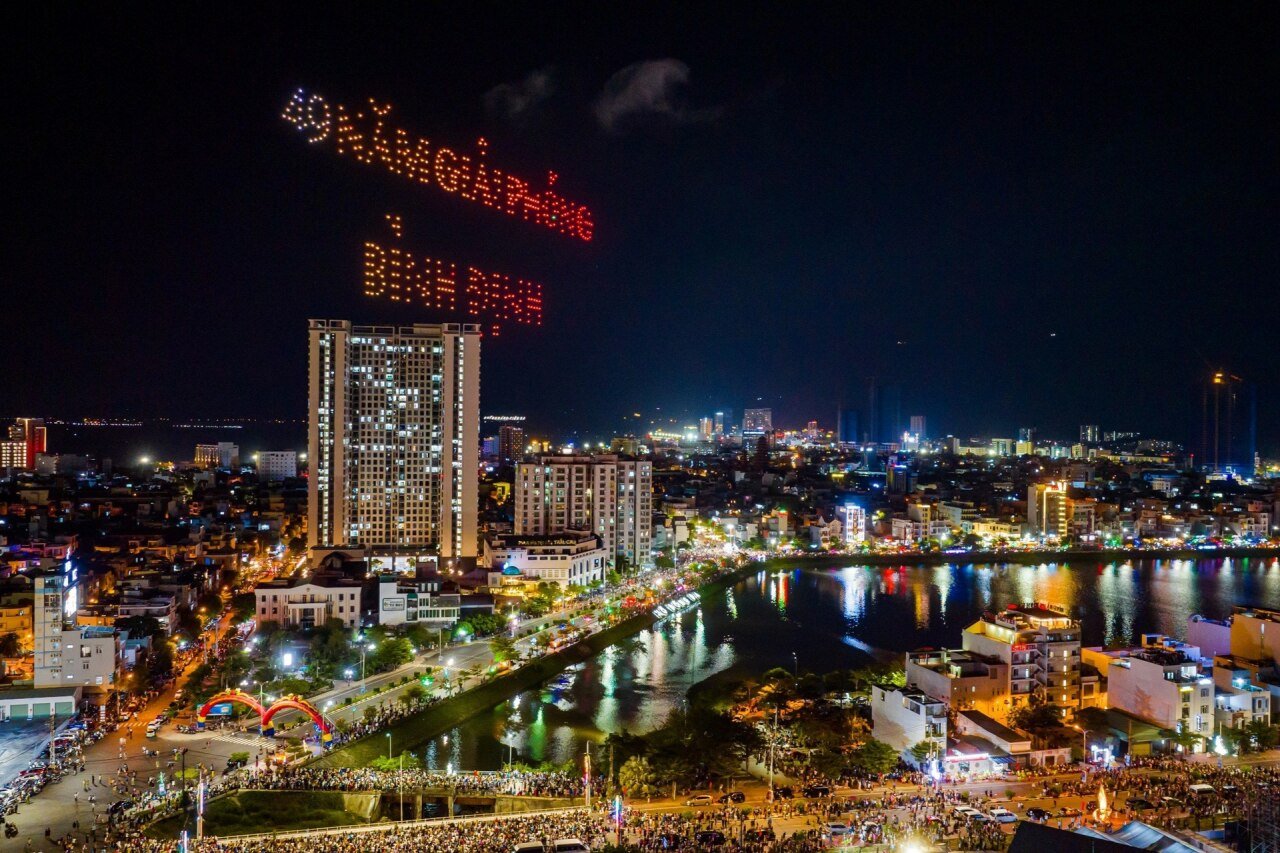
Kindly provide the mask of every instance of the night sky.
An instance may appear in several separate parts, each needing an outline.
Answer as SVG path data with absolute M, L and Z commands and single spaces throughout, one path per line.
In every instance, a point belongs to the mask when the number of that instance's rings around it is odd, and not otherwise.
M 1280 336 L 1276 21 L 1262 5 L 1093 4 L 1075 5 L 914 4 L 907 16 L 883 16 L 870 5 L 643 6 L 463 3 L 326 17 L 315 8 L 238 14 L 216 3 L 199 19 L 113 9 L 73 15 L 41 3 L 3 12 L 7 65 L 2 415 L 305 417 L 306 318 L 406 324 L 447 318 L 360 295 L 361 242 L 386 235 L 384 213 L 402 214 L 408 246 L 543 282 L 546 323 L 484 341 L 483 411 L 527 414 L 536 432 L 624 430 L 629 412 L 693 415 L 772 404 L 777 424 L 834 423 L 838 404 L 864 402 L 867 376 L 901 386 L 905 414 L 927 414 L 931 433 L 1012 435 L 1022 425 L 1070 438 L 1082 421 L 1188 441 L 1199 414 L 1197 376 L 1223 365 L 1258 384 L 1261 448 L 1280 446 Z M 595 240 L 574 240 L 309 146 L 279 113 L 299 85 L 350 105 L 390 100 L 399 126 L 466 150 L 487 137 L 490 163 L 530 177 L 557 171 L 561 193 L 593 208 Z

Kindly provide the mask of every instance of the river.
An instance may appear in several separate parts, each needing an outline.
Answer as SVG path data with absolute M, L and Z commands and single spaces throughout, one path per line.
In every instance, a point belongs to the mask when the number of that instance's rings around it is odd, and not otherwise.
M 513 753 L 521 760 L 564 762 L 582 754 L 586 742 L 620 730 L 642 733 L 658 725 L 670 710 L 683 703 L 691 686 L 731 667 L 757 674 L 775 666 L 822 673 L 925 646 L 959 646 L 961 630 L 987 610 L 1022 601 L 1046 601 L 1065 606 L 1082 621 L 1084 645 L 1135 643 L 1140 633 L 1157 632 L 1183 637 L 1191 614 L 1223 618 L 1237 602 L 1280 608 L 1280 560 L 1271 557 L 1203 560 L 1136 560 L 1128 562 L 1021 565 L 961 565 L 796 569 L 756 574 L 704 597 L 700 605 L 609 648 L 573 670 L 556 685 L 525 692 L 437 738 L 413 748 L 433 770 L 495 769 Z

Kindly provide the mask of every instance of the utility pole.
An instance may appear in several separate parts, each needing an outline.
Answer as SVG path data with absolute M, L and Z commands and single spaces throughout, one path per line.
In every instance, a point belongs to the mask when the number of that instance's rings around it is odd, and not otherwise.
M 585 782 L 585 806 L 589 813 L 591 805 L 591 765 L 590 744 L 589 740 L 586 744 L 586 752 L 584 760 Z

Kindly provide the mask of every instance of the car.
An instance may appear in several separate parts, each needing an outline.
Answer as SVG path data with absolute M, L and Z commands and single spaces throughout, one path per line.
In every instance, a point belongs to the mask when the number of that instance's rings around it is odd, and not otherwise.
M 1068 818 L 1080 817 L 1083 813 L 1081 809 L 1067 806 L 1060 808 L 1057 813 L 1059 817 Z
M 987 814 L 992 819 L 1002 824 L 1009 823 L 1016 823 L 1019 819 L 1013 812 L 1003 808 L 997 807 L 989 810 Z
M 747 843 L 760 844 L 776 841 L 776 835 L 772 829 L 766 827 L 759 829 L 751 829 L 747 830 L 744 837 Z
M 590 849 L 588 845 L 579 839 L 575 838 L 561 838 L 554 841 L 551 846 L 552 853 L 589 853 Z
M 980 814 L 976 809 L 963 805 L 958 805 L 953 808 L 953 814 L 962 818 L 970 819 Z
M 537 841 L 528 841 L 516 844 L 513 849 L 512 853 L 546 853 L 542 843 Z
M 703 846 L 720 846 L 725 844 L 726 839 L 724 834 L 717 830 L 704 830 L 696 833 L 695 838 L 696 843 Z
M 226 764 L 226 769 L 229 771 L 244 767 L 247 763 L 247 759 L 243 758 L 236 758 L 229 758 Z
M 774 789 L 774 795 L 775 799 L 794 799 L 794 791 L 792 787 L 788 786 L 779 786 Z
M 745 801 L 746 797 L 744 793 L 740 791 L 732 791 L 721 795 L 718 799 L 718 803 L 741 803 Z
M 710 805 L 715 801 L 711 794 L 698 794 L 690 797 L 685 800 L 684 805 L 689 806 Z
M 803 789 L 804 797 L 812 799 L 826 797 L 831 795 L 831 787 L 824 785 L 812 785 Z
M 1168 808 L 1179 808 L 1184 805 L 1182 801 L 1172 797 L 1165 796 L 1161 798 L 1161 806 Z
M 850 833 L 850 827 L 846 824 L 839 822 L 828 822 L 823 825 L 823 834 L 832 838 L 844 836 Z
M 1026 810 L 1025 815 L 1028 819 L 1040 822 L 1048 821 L 1051 816 L 1050 812 L 1045 809 L 1037 807 L 1033 807 Z
M 114 802 L 107 809 L 108 814 L 115 815 L 127 810 L 129 808 L 134 804 L 132 800 L 125 799 Z

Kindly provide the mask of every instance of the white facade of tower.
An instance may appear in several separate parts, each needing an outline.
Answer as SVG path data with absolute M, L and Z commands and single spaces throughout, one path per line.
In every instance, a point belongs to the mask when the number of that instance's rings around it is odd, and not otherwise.
M 515 487 L 515 533 L 520 534 L 548 534 L 568 530 L 588 530 L 599 535 L 611 560 L 621 555 L 633 566 L 647 566 L 651 561 L 652 513 L 652 462 L 645 460 L 628 460 L 609 453 L 592 456 L 545 456 L 518 464 Z
M 368 548 L 391 553 L 432 551 L 442 558 L 473 557 L 477 554 L 477 484 L 479 417 L 480 330 L 473 324 L 416 325 L 409 327 L 354 327 L 347 321 L 313 319 L 310 323 L 309 426 L 308 457 L 310 461 L 308 545 L 320 548 Z

